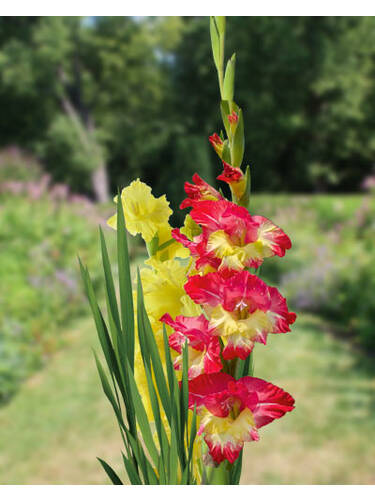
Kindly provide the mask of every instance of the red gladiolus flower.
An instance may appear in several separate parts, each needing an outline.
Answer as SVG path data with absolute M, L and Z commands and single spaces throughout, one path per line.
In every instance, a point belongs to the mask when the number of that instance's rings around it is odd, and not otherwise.
M 245 359 L 251 353 L 255 342 L 266 344 L 268 333 L 285 333 L 290 331 L 289 325 L 295 322 L 296 317 L 295 313 L 289 312 L 285 299 L 276 288 L 267 286 L 261 279 L 245 270 L 239 272 L 225 270 L 221 272 L 209 273 L 203 276 L 190 276 L 185 286 L 185 291 L 197 304 L 201 304 L 209 317 L 210 326 L 215 329 L 215 334 L 222 336 L 225 344 L 223 355 L 224 359 L 231 359 L 238 357 Z
M 198 434 L 204 434 L 204 438 L 209 448 L 209 452 L 216 463 L 220 463 L 225 459 L 232 463 L 237 459 L 245 441 L 259 440 L 258 429 L 294 409 L 294 398 L 282 389 L 261 379 L 249 376 L 236 380 L 227 373 L 208 374 L 201 375 L 189 382 L 189 406 L 192 410 L 196 404 L 197 411 L 201 416 L 201 423 Z
M 243 180 L 244 175 L 241 169 L 237 167 L 233 167 L 224 161 L 223 162 L 224 171 L 216 178 L 219 180 L 223 180 L 223 181 L 228 183 L 229 184 L 240 181 L 242 178 Z
M 220 345 L 219 338 L 213 334 L 214 329 L 210 326 L 208 321 L 203 314 L 197 317 L 193 317 L 177 316 L 175 322 L 169 314 L 165 314 L 160 320 L 174 329 L 174 333 L 169 336 L 169 346 L 181 355 L 174 360 L 174 366 L 178 371 L 182 366 L 182 349 L 186 341 L 188 342 L 189 360 L 189 366 L 188 375 L 190 379 L 204 373 L 208 374 L 218 372 L 222 369 L 222 365 L 220 357 Z
M 195 258 L 195 264 L 197 269 L 203 269 L 207 271 L 207 272 L 217 270 L 221 263 L 221 258 L 216 257 L 211 253 L 207 252 L 206 248 L 207 246 L 207 239 L 203 233 L 193 238 L 193 241 L 189 240 L 186 235 L 182 234 L 178 228 L 172 230 L 171 234 L 173 238 L 187 248 L 188 248 L 192 257 Z
M 224 145 L 222 140 L 218 134 L 216 133 L 215 133 L 209 137 L 209 140 L 211 144 L 220 158 L 222 157 L 223 149 Z
M 261 216 L 251 216 L 246 209 L 226 200 L 218 201 L 204 201 L 197 203 L 193 203 L 193 210 L 189 213 L 193 220 L 204 228 L 199 240 L 194 239 L 193 246 L 189 239 L 178 239 L 177 231 L 172 235 L 185 246 L 191 249 L 194 248 L 193 256 L 199 257 L 196 262 L 196 268 L 200 269 L 201 262 L 209 260 L 214 263 L 218 263 L 216 269 L 220 268 L 241 269 L 248 267 L 258 268 L 265 258 L 277 255 L 281 257 L 292 246 L 289 237 L 278 227 L 269 220 Z
M 187 197 L 180 205 L 180 210 L 191 206 L 193 201 L 214 200 L 218 200 L 223 199 L 219 192 L 207 183 L 195 172 L 192 179 L 195 184 L 192 184 L 186 181 L 184 187 Z
M 216 179 L 221 180 L 227 183 L 238 200 L 242 197 L 245 191 L 246 187 L 246 180 L 244 175 L 241 169 L 237 167 L 233 167 L 227 163 L 223 161 L 224 171 Z

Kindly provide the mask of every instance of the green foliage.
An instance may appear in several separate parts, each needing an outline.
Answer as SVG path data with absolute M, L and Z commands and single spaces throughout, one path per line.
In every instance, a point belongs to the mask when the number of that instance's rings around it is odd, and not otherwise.
M 90 173 L 98 162 L 109 161 L 114 176 L 121 177 L 123 184 L 140 172 L 140 168 L 166 144 L 166 132 L 162 106 L 168 94 L 167 81 L 164 70 L 165 60 L 172 47 L 179 40 L 180 20 L 175 18 L 169 22 L 158 18 L 140 22 L 130 17 L 97 17 L 92 24 L 80 17 L 42 17 L 24 21 L 29 26 L 27 30 L 14 30 L 4 25 L 9 23 L 13 28 L 21 22 L 16 19 L 0 20 L 0 103 L 3 110 L 9 105 L 13 122 L 9 124 L 9 114 L 3 112 L 0 121 L 0 144 L 16 143 L 38 151 L 47 167 L 59 181 L 68 182 L 76 190 L 86 191 L 91 181 Z
M 101 279 L 97 272 L 98 268 L 97 253 L 97 233 L 89 219 L 90 213 L 79 213 L 79 205 L 50 201 L 47 197 L 31 202 L 23 197 L 2 195 L 0 201 L 0 249 L 1 255 L 0 280 L 0 404 L 6 400 L 14 393 L 22 379 L 44 364 L 56 349 L 62 345 L 63 339 L 58 335 L 59 327 L 86 311 L 85 301 L 78 277 L 76 258 L 78 250 L 91 266 L 94 272 L 93 280 L 96 288 L 100 285 Z
M 14 147 L 5 149 L 0 152 L 0 185 L 7 181 L 26 182 L 38 181 L 42 175 L 42 170 L 41 166 L 36 159 L 31 157 L 21 150 Z
M 128 247 L 122 203 L 117 203 L 117 258 L 120 298 L 119 305 L 116 297 L 111 267 L 104 237 L 101 232 L 102 257 L 106 286 L 106 297 L 108 309 L 108 326 L 101 312 L 87 268 L 80 263 L 82 277 L 93 315 L 100 343 L 110 377 L 108 377 L 95 353 L 95 359 L 103 390 L 113 408 L 120 430 L 124 446 L 123 461 L 126 472 L 131 484 L 194 484 L 192 473 L 192 449 L 197 430 L 195 411 L 190 426 L 188 415 L 187 360 L 188 352 L 186 347 L 183 353 L 183 382 L 180 390 L 170 354 L 166 331 L 164 331 L 164 340 L 167 376 L 164 372 L 161 358 L 145 308 L 140 274 L 138 270 L 137 303 L 137 331 L 154 419 L 155 427 L 150 425 L 142 399 L 134 377 L 134 360 L 135 338 L 134 312 Z M 121 480 L 113 469 L 103 460 L 99 460 L 113 484 L 122 484 Z M 167 422 L 162 418 L 158 398 L 158 394 Z M 126 412 L 126 420 L 122 414 Z
M 357 190 L 363 177 L 371 172 L 374 154 L 373 128 L 374 100 L 373 86 L 375 41 L 374 19 L 370 17 L 323 17 L 319 18 L 231 17 L 231 29 L 227 35 L 228 53 L 241 46 L 241 52 L 236 66 L 236 101 L 243 108 L 246 122 L 245 139 L 247 146 L 244 160 L 257 167 L 253 172 L 253 183 L 257 190 L 319 191 L 333 189 Z M 220 97 L 210 83 L 215 73 L 215 66 L 207 67 L 210 49 L 209 41 L 201 35 L 207 24 L 207 18 L 196 19 L 186 19 L 183 41 L 176 51 L 176 82 L 178 95 L 190 98 L 177 107 L 180 121 L 194 118 L 195 131 L 205 134 L 220 130 L 216 103 Z M 219 162 L 215 159 L 215 172 L 220 170 Z M 192 82 L 191 74 L 196 75 Z
M 234 89 L 235 67 L 235 63 L 236 57 L 234 53 L 230 60 L 228 60 L 225 72 L 223 87 L 223 100 L 229 101 L 229 102 L 233 101 L 234 95 Z
M 287 297 L 291 307 L 301 310 L 317 312 L 329 321 L 333 330 L 344 339 L 349 339 L 357 345 L 371 352 L 375 352 L 375 336 L 373 326 L 373 313 L 375 305 L 375 276 L 373 263 L 375 258 L 373 242 L 375 199 L 371 197 L 350 196 L 344 197 L 301 197 L 293 198 L 284 196 L 273 198 L 252 197 L 252 212 L 275 214 L 275 219 L 291 238 L 293 247 L 288 252 L 288 260 L 272 258 L 262 266 L 262 276 L 280 286 Z
M 201 138 L 198 147 L 199 166 L 211 177 L 216 177 L 222 167 L 204 138 L 221 128 L 217 105 L 220 97 L 214 81 L 216 69 L 211 60 L 211 41 L 207 34 L 208 18 L 191 17 L 145 18 L 138 20 L 128 17 L 79 18 L 37 17 L 33 18 L 8 18 L 0 21 L 0 104 L 3 111 L 0 117 L 0 145 L 16 144 L 39 152 L 48 170 L 60 181 L 68 182 L 74 190 L 91 191 L 91 172 L 97 162 L 107 163 L 112 187 L 124 185 L 137 176 L 154 185 L 159 192 L 166 191 L 175 208 L 181 200 L 180 174 L 183 169 L 185 179 L 192 169 L 198 170 L 193 148 L 181 154 L 181 145 L 193 136 Z M 241 46 L 240 60 L 236 70 L 236 96 L 248 125 L 244 135 L 246 145 L 245 162 L 255 166 L 252 183 L 257 190 L 321 191 L 358 189 L 364 177 L 371 173 L 375 148 L 373 115 L 375 111 L 375 94 L 372 83 L 375 75 L 375 40 L 374 19 L 370 17 L 326 17 L 314 18 L 231 17 L 231 31 L 227 35 L 228 54 Z M 82 143 L 82 138 L 63 104 L 67 96 L 79 116 L 80 126 L 87 131 L 93 125 L 95 154 Z M 223 57 L 222 42 L 224 27 L 221 19 L 216 16 L 216 23 L 210 22 L 218 68 Z M 222 70 L 224 99 L 233 97 L 234 58 Z
M 90 155 L 81 145 L 79 139 L 70 119 L 62 114 L 58 114 L 52 122 L 46 134 L 46 141 L 41 143 L 39 147 L 39 152 L 49 167 L 49 171 L 57 182 L 64 182 L 82 192 L 89 192 L 91 183 L 90 174 L 95 168 L 95 158 Z

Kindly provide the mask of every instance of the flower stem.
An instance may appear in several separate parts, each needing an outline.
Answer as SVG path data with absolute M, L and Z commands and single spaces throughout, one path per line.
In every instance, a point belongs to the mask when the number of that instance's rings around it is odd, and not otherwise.
M 233 465 L 226 461 L 224 461 L 217 467 L 213 467 L 208 480 L 208 485 L 231 485 L 231 470 Z
M 224 77 L 224 60 L 225 40 L 225 35 L 224 32 L 220 38 L 220 62 L 218 70 L 218 76 L 220 92 L 221 99 L 223 99 L 223 95 Z

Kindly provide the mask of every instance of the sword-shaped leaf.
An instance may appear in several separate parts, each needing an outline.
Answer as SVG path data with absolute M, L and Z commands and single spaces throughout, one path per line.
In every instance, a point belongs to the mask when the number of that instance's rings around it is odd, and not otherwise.
M 126 353 L 132 370 L 134 370 L 134 314 L 132 288 L 127 239 L 124 213 L 120 193 L 118 193 L 117 202 L 117 251 L 118 265 L 121 314 L 122 330 L 126 340 Z
M 133 462 L 122 453 L 123 460 L 126 471 L 129 479 L 132 485 L 141 485 L 142 483 L 140 478 L 134 466 Z
M 105 461 L 98 457 L 97 458 L 98 460 L 101 464 L 103 468 L 114 485 L 121 485 L 123 484 L 121 480 L 116 473 Z

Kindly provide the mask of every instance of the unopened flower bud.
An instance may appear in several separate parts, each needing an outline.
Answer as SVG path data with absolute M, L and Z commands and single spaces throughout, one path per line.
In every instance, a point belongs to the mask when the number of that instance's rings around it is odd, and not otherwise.
M 228 119 L 231 125 L 236 124 L 238 121 L 238 115 L 235 111 L 231 111 L 233 112 L 229 115 L 228 114 Z
M 227 163 L 223 161 L 224 170 L 223 170 L 222 174 L 216 178 L 225 182 L 230 186 L 232 192 L 239 201 L 243 195 L 245 191 L 246 185 L 246 179 L 241 169 L 237 167 L 233 167 Z
M 222 156 L 224 145 L 223 141 L 217 133 L 215 133 L 209 137 L 209 140 L 211 144 L 220 158 L 222 158 Z

